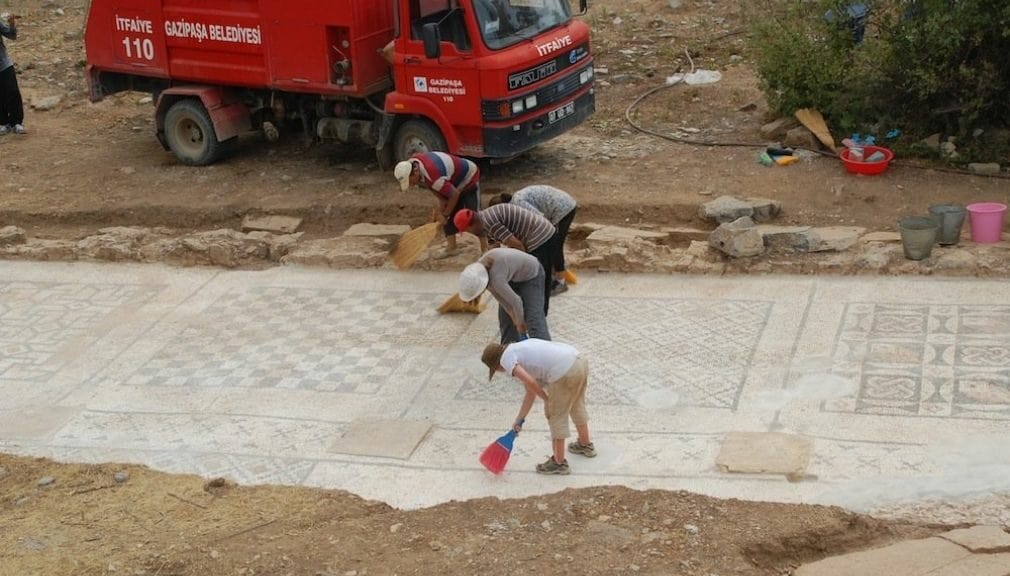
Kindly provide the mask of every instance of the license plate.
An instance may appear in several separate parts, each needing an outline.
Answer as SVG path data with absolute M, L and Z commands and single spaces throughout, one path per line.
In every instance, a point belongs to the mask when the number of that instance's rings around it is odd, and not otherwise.
M 575 113 L 575 106 L 574 102 L 571 102 L 553 111 L 549 112 L 548 116 L 548 120 L 551 124 Z

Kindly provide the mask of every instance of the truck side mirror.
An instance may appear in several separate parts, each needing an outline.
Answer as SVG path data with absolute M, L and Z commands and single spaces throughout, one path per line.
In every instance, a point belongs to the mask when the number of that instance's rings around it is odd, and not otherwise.
M 580 0 L 579 3 L 580 10 L 580 14 L 584 14 L 587 13 L 588 9 L 588 0 Z
M 425 23 L 422 28 L 422 37 L 424 46 L 425 56 L 429 59 L 438 59 L 441 54 L 440 50 L 441 36 L 438 23 Z

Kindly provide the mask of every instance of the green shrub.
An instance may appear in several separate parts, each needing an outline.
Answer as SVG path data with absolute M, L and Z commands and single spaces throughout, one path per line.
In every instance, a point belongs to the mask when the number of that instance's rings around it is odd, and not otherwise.
M 787 115 L 800 107 L 819 108 L 837 132 L 884 132 L 895 126 L 911 137 L 937 133 L 964 138 L 978 128 L 986 130 L 1010 126 L 1010 2 L 999 0 L 760 0 L 755 3 L 750 38 L 762 87 L 772 110 Z M 855 3 L 864 4 L 869 10 L 862 39 L 858 42 L 846 10 Z M 829 21 L 824 17 L 829 11 L 836 16 Z

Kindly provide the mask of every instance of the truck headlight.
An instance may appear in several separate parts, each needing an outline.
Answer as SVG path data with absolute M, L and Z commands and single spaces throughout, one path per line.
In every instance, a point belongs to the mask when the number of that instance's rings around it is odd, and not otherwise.
M 537 98 L 535 94 L 525 97 L 525 109 L 530 110 L 536 108 L 537 104 Z
M 586 69 L 581 72 L 579 78 L 580 84 L 586 84 L 593 76 L 592 69 L 591 67 Z
M 511 108 L 513 115 L 520 114 L 524 109 L 522 100 L 517 100 L 512 102 Z

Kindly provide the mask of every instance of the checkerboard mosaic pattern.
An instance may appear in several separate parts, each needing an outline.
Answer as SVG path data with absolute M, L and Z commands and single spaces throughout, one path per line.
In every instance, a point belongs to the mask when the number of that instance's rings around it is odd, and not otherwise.
M 459 335 L 450 318 L 437 314 L 438 296 L 427 294 L 309 289 L 282 287 L 260 287 L 227 292 L 143 365 L 127 378 L 123 384 L 139 386 L 258 388 L 266 387 L 371 394 L 395 378 L 422 378 L 436 356 Z M 417 348 L 433 352 L 428 355 L 416 355 Z
M 824 410 L 898 416 L 929 416 L 1010 420 L 1010 306 L 909 305 L 854 303 L 846 306 L 833 354 L 833 372 L 858 383 L 858 391 L 855 395 L 826 403 Z
M 590 404 L 607 405 L 649 406 L 666 397 L 673 404 L 732 409 L 736 407 L 754 355 L 773 307 L 772 303 L 757 301 L 713 301 L 680 299 L 582 298 L 566 297 L 552 300 L 550 322 L 554 317 L 562 320 L 551 324 L 552 336 L 557 340 L 571 342 L 590 355 L 590 384 L 586 397 Z M 515 392 L 502 386 L 490 386 L 478 379 L 467 379 L 457 395 L 457 399 L 499 401 L 514 397 Z

